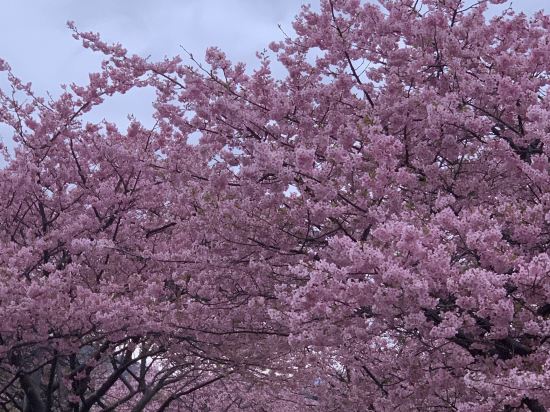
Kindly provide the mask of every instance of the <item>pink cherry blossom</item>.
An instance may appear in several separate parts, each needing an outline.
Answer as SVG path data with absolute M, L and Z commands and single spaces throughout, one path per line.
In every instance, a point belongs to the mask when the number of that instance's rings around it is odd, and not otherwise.
M 294 22 L 295 36 L 271 44 L 255 71 L 229 61 L 221 49 L 208 48 L 204 61 L 189 55 L 154 62 L 68 24 L 75 38 L 105 59 L 86 85 L 67 84 L 58 98 L 40 97 L 0 59 L 0 69 L 10 86 L 0 92 L 0 122 L 12 128 L 16 150 L 0 171 L 0 405 L 5 410 L 36 411 L 470 411 L 545 411 L 550 409 L 550 234 L 549 117 L 550 17 L 542 12 L 529 17 L 509 9 L 488 20 L 490 2 L 381 0 L 378 4 L 356 0 L 322 0 L 319 10 L 305 6 Z M 126 130 L 108 120 L 91 124 L 82 117 L 113 95 L 144 87 L 155 89 L 153 128 L 133 119 Z M 270 73 L 272 60 L 284 65 L 287 74 L 279 80 Z

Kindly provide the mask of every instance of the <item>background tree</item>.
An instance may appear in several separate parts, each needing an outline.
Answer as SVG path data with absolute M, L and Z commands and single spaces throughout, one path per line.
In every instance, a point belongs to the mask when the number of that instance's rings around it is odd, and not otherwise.
M 138 410 L 433 411 L 545 411 L 549 406 L 550 278 L 549 112 L 550 17 L 541 12 L 529 18 L 509 10 L 489 21 L 484 17 L 489 1 L 468 5 L 459 0 L 380 1 L 380 6 L 355 0 L 324 0 L 318 13 L 305 6 L 293 24 L 297 35 L 269 47 L 289 73 L 281 81 L 272 77 L 269 53 L 259 54 L 260 67 L 251 73 L 241 64 L 231 64 L 219 49 L 208 49 L 204 62 L 185 66 L 179 57 L 154 63 L 70 26 L 85 46 L 106 55 L 100 72 L 91 74 L 88 86 L 68 85 L 58 99 L 40 98 L 1 62 L 12 89 L 0 92 L 0 121 L 13 127 L 16 151 L 0 174 L 1 200 L 0 265 L 0 401 L 5 410 Z M 140 87 L 156 88 L 155 126 L 148 130 L 135 118 L 124 132 L 111 122 L 87 123 L 84 116 L 111 95 Z M 198 145 L 189 139 L 199 133 Z

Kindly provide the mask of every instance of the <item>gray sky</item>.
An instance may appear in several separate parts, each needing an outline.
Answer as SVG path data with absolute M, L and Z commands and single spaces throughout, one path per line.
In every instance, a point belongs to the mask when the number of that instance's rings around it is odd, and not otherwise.
M 232 61 L 243 61 L 253 66 L 255 62 L 255 52 L 266 47 L 270 41 L 282 39 L 283 35 L 278 28 L 279 23 L 287 33 L 292 33 L 291 24 L 293 17 L 307 0 L 85 0 L 0 0 L 0 57 L 8 61 L 16 74 L 24 81 L 32 81 L 35 90 L 40 94 L 48 90 L 57 95 L 59 83 L 86 82 L 88 73 L 99 69 L 100 56 L 81 47 L 80 43 L 72 38 L 71 33 L 66 27 L 66 20 L 74 20 L 81 31 L 99 31 L 105 41 L 120 42 L 132 53 L 160 58 L 181 53 L 180 44 L 198 57 L 202 57 L 207 46 L 220 46 Z M 148 117 L 151 111 L 148 104 L 140 104 L 139 93 L 145 100 L 148 91 L 139 91 L 111 99 L 98 111 L 91 115 L 92 120 L 99 120 L 103 117 L 122 122 L 128 113 L 133 113 L 140 119 Z M 515 0 L 512 7 L 530 13 L 535 10 L 548 6 L 549 0 Z M 310 0 L 315 6 L 319 0 Z
M 0 54 L 21 77 L 31 80 L 40 89 L 45 88 L 49 89 L 66 80 L 86 80 L 88 71 L 94 68 L 98 58 L 71 37 L 71 33 L 66 27 L 67 20 L 74 20 L 80 31 L 98 31 L 106 41 L 122 43 L 130 52 L 160 58 L 166 55 L 181 54 L 180 44 L 197 56 L 202 56 L 206 47 L 215 45 L 225 50 L 231 59 L 242 61 L 252 61 L 256 50 L 261 50 L 272 40 L 282 37 L 278 24 L 289 27 L 293 17 L 299 10 L 301 0 L 102 0 L 87 1 L 65 0 L 0 0 L 2 6 L 0 20 Z
M 68 20 L 74 20 L 80 31 L 97 31 L 106 42 L 119 42 L 132 53 L 144 56 L 151 55 L 153 60 L 182 53 L 180 45 L 202 60 L 206 47 L 217 46 L 224 50 L 232 61 L 243 61 L 254 66 L 256 51 L 264 49 L 271 41 L 284 38 L 277 24 L 292 32 L 291 23 L 303 0 L 109 0 L 80 1 L 72 0 L 0 0 L 0 56 L 10 64 L 15 74 L 25 81 L 31 81 L 35 90 L 40 94 L 50 90 L 55 96 L 60 90 L 58 84 L 74 82 L 86 84 L 88 73 L 99 69 L 100 55 L 82 47 L 79 41 L 74 40 L 66 26 Z M 125 123 L 127 114 L 132 113 L 146 124 L 151 112 L 149 103 L 153 95 L 152 91 L 138 90 L 123 96 L 115 96 L 89 115 L 90 120 L 101 120 L 104 116 L 119 123 Z

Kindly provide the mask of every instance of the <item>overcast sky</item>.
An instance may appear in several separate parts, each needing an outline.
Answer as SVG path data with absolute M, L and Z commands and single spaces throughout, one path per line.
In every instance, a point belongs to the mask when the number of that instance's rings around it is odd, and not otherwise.
M 253 65 L 255 61 L 255 52 L 266 47 L 270 41 L 282 39 L 283 35 L 278 27 L 279 23 L 287 33 L 292 33 L 291 22 L 305 0 L 94 0 L 90 1 L 64 0 L 0 0 L 0 57 L 9 62 L 15 73 L 25 81 L 32 81 L 34 88 L 40 94 L 47 90 L 57 93 L 59 83 L 86 82 L 88 73 L 99 68 L 100 56 L 81 47 L 80 43 L 74 40 L 65 25 L 68 20 L 74 20 L 81 31 L 96 31 L 101 33 L 105 41 L 120 42 L 132 53 L 160 58 L 182 53 L 180 45 L 201 58 L 207 46 L 218 46 L 225 51 L 232 61 L 244 61 Z M 138 118 L 147 117 L 150 112 L 149 104 L 138 104 L 144 101 L 147 92 L 137 92 L 144 93 L 141 100 L 138 95 L 125 96 L 111 100 L 102 110 L 94 115 L 100 118 L 108 113 L 111 120 L 123 120 L 129 112 L 134 113 Z M 530 13 L 547 5 L 549 0 L 515 0 L 512 8 Z M 312 4 L 317 5 L 319 0 L 311 0 Z
M 181 45 L 200 59 L 204 56 L 204 50 L 209 46 L 217 46 L 224 50 L 232 61 L 243 61 L 254 65 L 256 51 L 264 49 L 271 41 L 284 38 L 277 25 L 290 29 L 293 18 L 300 9 L 301 0 L 101 0 L 86 1 L 65 0 L 0 0 L 0 56 L 10 64 L 14 72 L 24 81 L 31 81 L 35 90 L 40 94 L 46 91 L 59 92 L 58 84 L 71 82 L 86 83 L 88 72 L 98 70 L 101 56 L 83 48 L 79 42 L 73 39 L 65 24 L 69 20 L 74 20 L 80 31 L 99 31 L 105 41 L 122 43 L 130 52 L 145 56 L 151 55 L 153 59 L 182 54 Z M 129 111 L 147 122 L 151 109 L 149 103 L 153 95 L 151 91 L 140 90 L 112 98 L 89 116 L 92 120 L 100 120 L 104 116 L 123 124 Z

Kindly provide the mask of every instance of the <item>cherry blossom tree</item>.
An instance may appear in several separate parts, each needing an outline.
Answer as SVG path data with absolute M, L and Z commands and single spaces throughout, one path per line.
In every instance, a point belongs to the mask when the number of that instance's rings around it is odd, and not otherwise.
M 322 0 L 319 12 L 305 6 L 294 22 L 295 36 L 270 44 L 270 52 L 259 53 L 255 71 L 231 62 L 216 48 L 207 49 L 204 62 L 190 55 L 153 62 L 69 24 L 75 38 L 105 57 L 99 72 L 90 74 L 88 85 L 66 84 L 58 98 L 38 96 L 0 60 L 9 88 L 0 91 L 0 122 L 13 128 L 16 147 L 0 174 L 0 406 L 6 411 L 412 411 L 546 411 L 550 406 L 550 181 L 549 170 L 550 140 L 550 17 L 542 12 L 529 17 L 509 9 L 489 20 L 485 14 L 496 0 L 467 3 L 461 0 L 380 0 L 379 5 L 357 0 Z M 126 129 L 106 120 L 94 124 L 86 115 L 113 95 L 144 87 L 156 89 L 153 128 L 134 118 Z M 271 70 L 274 58 L 287 69 L 284 79 L 275 78 Z

